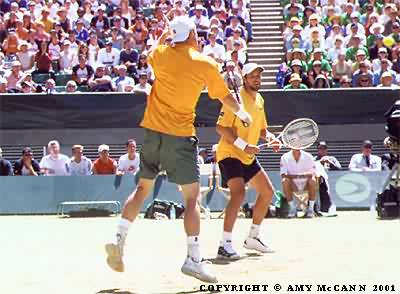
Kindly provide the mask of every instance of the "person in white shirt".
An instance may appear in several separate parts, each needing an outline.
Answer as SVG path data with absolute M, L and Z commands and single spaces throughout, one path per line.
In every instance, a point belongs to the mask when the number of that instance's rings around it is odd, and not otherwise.
M 203 54 L 211 57 L 216 61 L 219 63 L 223 63 L 225 61 L 226 57 L 226 51 L 224 46 L 217 43 L 216 42 L 216 34 L 215 34 L 211 32 L 208 38 L 210 42 L 210 44 L 206 45 L 203 50 Z
M 292 150 L 282 155 L 280 162 L 280 173 L 282 181 L 282 186 L 285 198 L 286 198 L 290 206 L 289 217 L 295 217 L 297 214 L 297 208 L 294 200 L 293 199 L 293 192 L 299 192 L 308 191 L 309 203 L 306 217 L 314 217 L 314 208 L 316 196 L 316 188 L 315 165 L 313 157 L 310 153 L 300 150 L 292 149 Z
M 206 16 L 202 15 L 203 7 L 202 5 L 196 5 L 195 8 L 195 15 L 191 17 L 191 19 L 196 26 L 197 31 L 199 34 L 200 35 L 205 35 L 207 32 L 209 28 L 210 22 L 209 24 L 209 20 Z
M 115 89 L 116 87 L 117 92 L 132 92 L 134 89 L 135 83 L 134 79 L 126 75 L 127 71 L 127 69 L 125 65 L 121 65 L 117 66 L 118 73 L 118 77 L 117 77 L 113 79 L 114 87 Z
M 115 66 L 119 64 L 120 51 L 117 49 L 112 47 L 112 43 L 111 40 L 107 40 L 105 48 L 103 48 L 98 51 L 97 62 L 98 64 L 102 64 L 108 66 Z
M 70 158 L 69 165 L 69 169 L 70 175 L 75 176 L 80 176 L 91 175 L 92 173 L 92 161 L 83 155 L 83 151 L 84 147 L 81 145 L 74 145 L 72 148 L 72 152 L 73 156 Z
M 40 164 L 41 172 L 46 176 L 64 176 L 69 175 L 69 168 L 68 164 L 70 159 L 65 155 L 60 153 L 60 146 L 59 141 L 53 140 L 48 143 L 48 150 L 50 154 L 45 156 L 41 159 Z
M 120 174 L 129 174 L 133 175 L 136 174 L 139 169 L 140 161 L 140 156 L 138 152 L 136 152 L 136 141 L 132 139 L 129 139 L 126 144 L 127 149 L 127 153 L 123 155 L 119 158 L 118 165 L 118 170 Z
M 151 91 L 152 86 L 148 83 L 148 75 L 146 72 L 142 72 L 140 73 L 139 74 L 139 83 L 134 86 L 134 91 L 137 92 L 143 92 L 147 94 L 145 95 L 149 95 Z
M 71 50 L 70 47 L 71 44 L 69 40 L 65 40 L 63 43 L 63 51 L 61 52 L 60 65 L 60 69 L 65 71 L 66 70 L 71 70 L 73 65 L 77 64 L 78 62 L 78 57 L 74 50 Z
M 362 146 L 361 153 L 353 155 L 348 166 L 350 171 L 380 171 L 382 167 L 382 165 L 381 158 L 375 155 L 372 155 L 372 142 L 369 140 L 365 140 Z

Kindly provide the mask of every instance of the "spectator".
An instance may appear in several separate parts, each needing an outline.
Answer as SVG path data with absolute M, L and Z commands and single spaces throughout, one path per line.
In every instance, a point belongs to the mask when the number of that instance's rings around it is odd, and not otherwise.
M 396 84 L 393 83 L 393 77 L 391 73 L 386 71 L 381 76 L 380 81 L 382 82 L 376 87 L 385 87 L 394 88 L 398 88 Z
M 334 38 L 332 43 L 328 46 L 326 42 L 326 45 L 328 49 L 327 57 L 328 61 L 334 61 L 338 59 L 339 58 L 339 54 L 344 51 L 343 44 L 343 37 L 340 35 L 336 35 Z
M 202 14 L 204 7 L 200 4 L 199 4 L 195 6 L 194 16 L 191 16 L 191 19 L 196 26 L 197 31 L 199 36 L 201 36 L 205 38 L 207 36 L 207 32 L 209 29 L 210 24 L 209 21 L 208 17 Z M 231 35 L 227 36 L 225 37 L 229 37 Z
M 134 91 L 137 92 L 143 92 L 147 94 L 145 95 L 149 95 L 151 91 L 152 86 L 148 83 L 148 77 L 146 73 L 143 72 L 139 74 L 139 83 L 134 86 Z
M 100 175 L 105 175 L 116 174 L 117 169 L 117 165 L 116 161 L 112 159 L 109 155 L 109 147 L 110 146 L 103 144 L 98 147 L 99 158 L 94 161 L 92 169 L 93 173 L 93 174 Z
M 21 63 L 21 67 L 22 71 L 26 71 L 32 69 L 34 62 L 34 55 L 29 49 L 30 44 L 24 41 L 22 42 L 20 42 L 18 48 L 19 52 L 17 54 L 18 61 Z
M 132 139 L 129 139 L 126 144 L 127 149 L 127 153 L 123 155 L 119 158 L 118 165 L 118 171 L 123 174 L 135 174 L 138 172 L 140 163 L 140 158 L 139 153 L 135 150 L 137 150 L 136 141 Z
M 40 43 L 39 50 L 35 55 L 36 69 L 33 73 L 50 73 L 51 67 L 51 59 L 47 51 L 47 45 L 46 41 L 44 41 Z M 61 62 L 62 64 L 62 60 L 61 58 Z
M 199 148 L 198 155 L 198 164 L 205 164 L 206 159 L 208 158 L 207 149 L 205 148 Z
M 23 74 L 21 70 L 21 63 L 18 61 L 13 61 L 11 67 L 11 72 L 6 76 L 7 82 L 7 90 L 9 91 L 18 89 L 17 88 L 17 84 L 19 80 L 23 77 Z
M 33 152 L 31 148 L 27 147 L 25 147 L 22 151 L 22 158 L 16 161 L 14 165 L 14 175 L 17 176 L 38 176 L 40 173 L 40 166 L 38 162 L 33 158 Z
M 293 74 L 292 74 L 290 79 L 289 82 L 290 84 L 284 87 L 284 90 L 293 89 L 308 89 L 306 85 L 300 82 L 303 81 L 299 75 L 300 74 L 295 73 Z
M 313 86 L 313 88 L 330 88 L 329 82 L 325 75 L 321 74 L 319 74 L 315 79 Z
M 350 79 L 352 76 L 352 66 L 350 62 L 346 61 L 345 56 L 345 52 L 343 49 L 339 54 L 338 59 L 334 61 L 333 65 L 332 66 L 332 75 L 333 81 L 336 85 L 337 84 L 339 83 L 343 76 L 347 76 Z
M 60 68 L 61 48 L 59 39 L 58 38 L 57 34 L 55 34 L 55 30 L 52 30 L 51 33 L 51 41 L 48 46 L 48 51 L 51 61 L 52 67 L 55 72 L 57 72 L 61 69 Z
M 46 176 L 64 176 L 69 175 L 69 170 L 68 166 L 69 158 L 65 155 L 60 153 L 60 146 L 59 141 L 53 140 L 48 143 L 48 149 L 49 155 L 44 156 L 41 160 L 40 163 L 41 172 Z
M 140 55 L 139 58 L 137 66 L 137 71 L 138 75 L 142 73 L 146 73 L 147 74 L 148 80 L 152 85 L 152 77 L 153 75 L 151 66 L 148 64 L 147 59 L 147 55 L 143 53 L 143 54 Z
M 308 87 L 311 87 L 311 85 L 306 74 L 303 72 L 302 68 L 302 64 L 300 60 L 296 59 L 291 62 L 291 65 L 289 69 L 285 75 L 284 80 L 284 86 L 288 85 L 292 74 L 294 73 L 298 74 L 301 78 L 303 80 L 300 82 Z
M 380 171 L 381 169 L 381 158 L 375 155 L 372 155 L 372 142 L 368 140 L 365 140 L 362 146 L 361 153 L 353 155 L 348 166 L 351 171 Z
M 293 198 L 293 193 L 307 191 L 308 193 L 309 203 L 306 215 L 308 217 L 314 217 L 314 207 L 316 196 L 315 192 L 316 188 L 315 165 L 312 155 L 302 150 L 291 149 L 292 150 L 282 155 L 280 162 L 280 173 L 284 195 L 289 203 L 290 208 L 289 217 L 293 217 L 297 216 L 297 208 Z
M 114 90 L 110 76 L 106 75 L 105 72 L 105 66 L 101 64 L 100 63 L 96 69 L 94 76 L 89 79 L 88 81 L 88 85 L 91 91 L 96 92 L 109 92 Z
M 373 78 L 373 74 L 369 69 L 369 62 L 367 61 L 361 61 L 359 64 L 359 69 L 354 72 L 352 78 L 352 86 L 354 87 L 358 87 L 362 85 L 367 86 L 371 85 L 372 87 Z M 360 85 L 359 81 L 361 77 L 362 76 L 363 76 L 363 80 Z
M 135 80 L 130 77 L 126 75 L 127 71 L 127 69 L 125 65 L 119 65 L 118 67 L 117 65 L 118 76 L 113 80 L 114 88 L 115 88 L 117 92 L 131 92 L 134 90 L 135 84 Z
M 68 164 L 70 172 L 70 175 L 75 176 L 80 176 L 91 175 L 92 171 L 92 161 L 83 155 L 84 146 L 80 145 L 73 145 L 72 148 L 72 155 L 73 155 L 70 159 Z
M 373 81 L 370 74 L 366 73 L 363 73 L 359 75 L 356 83 L 356 87 L 372 87 L 373 85 Z
M 386 60 L 388 62 L 388 66 L 391 67 L 392 65 L 392 64 L 388 59 L 388 52 L 386 48 L 384 47 L 382 47 L 378 49 L 378 58 L 372 60 L 372 71 L 375 72 L 381 70 L 381 62 L 382 60 Z
M 60 7 L 60 8 L 57 13 L 58 17 L 58 24 L 59 22 L 64 32 L 68 32 L 71 31 L 71 25 L 70 21 L 67 16 L 67 11 L 65 7 Z
M 1 77 L 0 78 L 0 93 L 5 93 L 9 92 L 7 90 L 7 80 L 5 78 Z
M 107 39 L 105 48 L 100 49 L 98 53 L 97 62 L 99 64 L 101 64 L 107 67 L 111 70 L 111 68 L 116 66 L 119 64 L 119 60 L 120 52 L 118 49 L 112 47 L 112 43 L 111 39 Z
M 318 76 L 323 75 L 327 78 L 328 73 L 322 69 L 322 62 L 319 60 L 314 60 L 312 64 L 312 67 L 308 74 L 308 79 L 310 83 L 314 86 L 315 84 L 315 82 Z
M 317 150 L 317 155 L 314 160 L 318 160 L 327 170 L 339 170 L 342 168 L 340 163 L 336 158 L 336 157 L 328 155 L 328 145 L 325 141 L 321 141 L 318 143 Z
M 53 79 L 49 79 L 45 81 L 45 90 L 47 94 L 52 94 L 56 93 L 56 84 L 54 80 Z
M 226 64 L 226 70 L 223 75 L 224 77 L 225 83 L 228 85 L 229 89 L 233 90 L 234 89 L 234 85 L 238 90 L 242 85 L 242 79 L 240 74 L 236 71 L 235 70 L 235 63 L 232 61 L 228 61 Z
M 399 155 L 394 152 L 391 150 L 392 144 L 390 137 L 386 137 L 383 143 L 385 147 L 389 149 L 389 153 L 386 153 L 381 156 L 382 168 L 382 170 L 392 170 L 392 169 L 395 165 L 395 164 L 399 162 Z
M 97 61 L 98 53 L 101 47 L 100 44 L 102 44 L 98 39 L 96 34 L 95 33 L 91 33 L 90 35 L 88 47 L 89 50 L 88 55 L 89 55 L 88 60 L 89 64 L 93 67 L 96 63 Z
M 0 147 L 0 176 L 11 176 L 13 175 L 13 171 L 11 163 L 7 160 L 2 157 L 2 150 Z
M 65 88 L 65 93 L 76 93 L 77 91 L 77 85 L 75 81 L 71 80 L 67 82 Z
M 232 36 L 234 31 L 238 28 L 241 32 L 240 36 L 244 39 L 247 39 L 246 33 L 245 29 L 240 23 L 239 17 L 235 16 L 232 16 L 230 23 L 225 29 L 225 38 L 227 39 Z
M 381 35 L 376 36 L 376 37 L 374 45 L 369 48 L 369 57 L 373 60 L 377 58 L 378 58 L 380 48 L 386 48 L 386 50 L 389 56 L 391 55 L 391 51 L 387 48 L 385 46 L 383 42 L 384 37 Z
M 246 49 L 247 47 L 246 41 L 240 36 L 241 30 L 238 28 L 237 28 L 233 31 L 233 35 L 227 39 L 226 43 L 226 47 L 228 51 L 230 51 L 234 49 L 234 42 L 237 41 L 239 42 L 240 48 L 238 49 Z M 217 36 L 214 32 L 215 38 L 217 38 Z M 210 38 L 210 35 L 209 36 Z
M 204 54 L 211 57 L 220 64 L 224 62 L 226 58 L 226 54 L 225 47 L 217 43 L 216 42 L 216 36 L 214 33 L 210 33 L 208 39 L 210 43 L 211 44 L 206 45 L 203 50 L 203 54 Z
M 302 27 L 299 25 L 297 25 L 292 28 L 292 34 L 286 39 L 285 46 L 287 52 L 288 50 L 288 52 L 294 49 L 295 48 L 299 48 L 305 50 L 306 48 L 306 41 L 303 39 L 302 34 Z
M 374 45 L 377 38 L 382 38 L 383 40 L 383 36 L 382 36 L 384 29 L 383 25 L 379 23 L 375 23 L 371 25 L 369 29 L 370 34 L 367 39 L 367 43 L 366 44 L 368 49 Z
M 94 74 L 94 71 L 91 65 L 88 64 L 87 59 L 84 55 L 80 55 L 79 58 L 79 64 L 73 66 L 72 69 L 72 79 L 76 84 L 81 85 L 86 85 L 88 84 L 88 80 L 92 78 Z
M 91 29 L 95 31 L 97 36 L 101 38 L 102 38 L 108 34 L 108 31 L 110 27 L 109 21 L 105 13 L 106 8 L 104 4 L 101 4 L 97 9 L 97 14 L 92 18 L 91 23 Z
M 120 51 L 123 47 L 123 45 L 124 39 L 122 35 L 118 34 L 118 29 L 115 27 L 114 26 L 111 30 L 111 36 L 110 38 L 112 43 L 112 47 Z
M 390 68 L 389 60 L 385 59 L 382 59 L 381 62 L 379 70 L 374 73 L 373 82 L 374 86 L 378 85 L 381 81 L 381 77 L 383 73 L 387 72 L 391 74 L 392 78 L 392 81 L 396 82 L 396 73 L 392 70 Z
M 84 27 L 84 21 L 80 19 L 76 21 L 76 29 L 75 27 L 74 32 L 76 35 L 76 39 L 82 42 L 87 42 L 89 38 L 89 34 L 88 30 Z
M 346 52 L 346 60 L 350 60 L 354 62 L 356 58 L 356 54 L 359 50 L 363 50 L 364 51 L 366 56 L 368 56 L 368 52 L 367 48 L 363 45 L 361 43 L 361 39 L 360 35 L 356 34 L 357 35 L 353 35 L 349 43 L 350 47 L 349 46 Z
M 351 78 L 350 80 L 348 77 L 349 76 L 343 76 L 340 80 L 340 87 L 343 88 L 351 88 L 352 86 Z
M 133 37 L 135 41 L 135 48 L 141 51 L 143 50 L 145 45 L 145 41 L 148 35 L 148 31 L 147 27 L 146 27 L 142 16 L 137 16 L 134 23 L 129 29 L 133 34 Z

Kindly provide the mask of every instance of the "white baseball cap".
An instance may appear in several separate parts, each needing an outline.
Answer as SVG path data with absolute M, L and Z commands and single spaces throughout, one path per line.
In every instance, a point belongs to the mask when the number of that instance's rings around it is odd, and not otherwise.
M 216 152 L 218 147 L 218 144 L 214 144 L 213 146 L 212 144 L 212 152 Z
M 109 151 L 109 146 L 105 144 L 103 144 L 98 147 L 98 152 L 100 153 L 104 151 Z
M 186 41 L 190 33 L 190 31 L 195 29 L 195 25 L 193 21 L 186 16 L 176 16 L 170 24 L 170 27 L 174 33 L 174 35 L 172 40 L 174 43 Z
M 251 73 L 252 72 L 257 69 L 261 69 L 261 72 L 264 71 L 264 68 L 255 63 L 248 63 L 244 65 L 242 71 L 242 75 L 244 76 Z

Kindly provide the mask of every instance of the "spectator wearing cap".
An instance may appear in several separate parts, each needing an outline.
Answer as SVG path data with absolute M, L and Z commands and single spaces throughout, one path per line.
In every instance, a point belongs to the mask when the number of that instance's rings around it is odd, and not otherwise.
M 112 28 L 111 29 L 111 35 L 110 39 L 112 43 L 112 47 L 118 49 L 120 53 L 120 50 L 122 50 L 124 41 L 124 40 L 123 36 L 118 33 L 118 29 L 114 27 Z
M 65 86 L 65 93 L 76 93 L 77 91 L 77 85 L 75 81 L 71 80 L 67 82 Z
M 111 78 L 110 76 L 106 74 L 106 68 L 103 64 L 99 64 L 96 69 L 95 73 L 88 81 L 88 85 L 91 91 L 96 92 L 110 92 L 114 90 Z
M 126 38 L 130 33 L 128 29 L 129 27 L 129 21 L 126 19 L 124 22 L 126 23 L 126 27 L 122 25 L 122 20 L 124 20 L 125 19 L 118 15 L 115 15 L 112 22 L 112 29 L 116 30 L 118 36 L 123 36 L 121 37 Z
M 118 161 L 118 172 L 121 174 L 129 174 L 133 175 L 137 173 L 139 169 L 140 163 L 140 156 L 138 152 L 137 151 L 137 145 L 135 140 L 133 139 L 129 139 L 126 144 L 127 153 L 121 156 Z
M 2 153 L 3 152 L 1 148 L 0 149 L 0 176 L 12 176 L 13 174 L 13 169 L 10 161 L 7 160 L 3 158 Z
M 84 27 L 84 23 L 83 20 L 78 19 L 76 22 L 75 26 L 74 31 L 76 35 L 76 39 L 79 41 L 83 42 L 87 42 L 87 41 L 89 38 L 89 34 L 88 30 Z
M 391 73 L 386 71 L 387 72 L 382 73 L 381 77 L 380 78 L 380 84 L 377 85 L 377 87 L 384 87 L 389 88 L 396 89 L 399 87 L 394 83 L 395 81 Z
M 378 36 L 380 39 L 384 31 L 384 27 L 382 24 L 375 22 L 377 23 L 374 23 L 370 26 L 369 31 L 370 34 L 367 38 L 367 42 L 366 44 L 368 48 L 372 47 L 375 43 L 375 41 Z
M 393 43 L 400 43 L 400 22 L 394 22 L 392 25 L 392 32 L 388 37 L 392 39 L 393 41 Z
M 329 63 L 325 58 L 326 55 L 324 51 L 320 48 L 314 48 L 313 51 L 312 56 L 310 56 L 310 60 L 308 64 L 308 68 L 310 71 L 313 67 L 314 63 L 314 61 L 320 61 L 321 63 L 321 68 L 323 72 L 329 73 L 332 71 L 331 67 Z
M 296 17 L 291 17 L 289 21 L 288 21 L 285 29 L 283 32 L 283 37 L 286 42 L 293 34 L 293 28 L 299 26 L 301 23 L 300 19 Z
M 365 30 L 364 26 L 360 23 L 360 14 L 357 12 L 353 12 L 350 17 L 351 19 L 351 23 L 347 24 L 346 27 L 346 34 L 351 34 L 351 27 L 353 26 L 357 26 L 357 33 L 363 36 L 365 36 Z
M 292 73 L 290 80 L 289 79 L 289 84 L 284 87 L 284 90 L 295 89 L 308 89 L 308 88 L 305 84 L 301 83 L 302 81 L 301 76 L 300 78 L 299 74 L 294 73 L 293 75 Z
M 339 15 L 342 11 L 341 7 L 339 6 L 335 0 L 322 0 L 320 2 L 322 9 L 322 15 L 327 15 L 329 10 L 333 8 L 333 10 L 334 14 Z
M 40 173 L 40 166 L 38 162 L 34 159 L 32 149 L 28 147 L 25 147 L 22 151 L 22 157 L 14 163 L 14 175 L 17 176 L 38 176 Z
M 65 155 L 60 153 L 60 146 L 59 141 L 53 140 L 48 143 L 48 150 L 49 154 L 45 156 L 41 159 L 40 164 L 41 172 L 46 176 L 62 176 L 69 175 L 69 171 L 68 166 L 69 158 Z
M 238 27 L 240 29 L 241 33 L 242 34 L 240 34 L 243 39 L 247 39 L 246 32 L 245 28 L 241 25 L 239 18 L 240 17 L 234 16 L 232 16 L 230 21 L 229 25 L 226 26 L 224 34 L 226 39 L 233 35 L 234 29 L 235 31 Z
M 299 25 L 297 25 L 292 28 L 292 34 L 288 35 L 285 42 L 285 47 L 288 52 L 295 48 L 299 48 L 304 50 L 306 47 L 305 41 L 302 36 L 302 27 Z M 293 42 L 294 39 L 295 39 L 299 40 L 298 41 L 297 47 Z
M 373 80 L 372 80 L 370 75 L 366 73 L 361 73 L 358 77 L 356 81 L 356 83 L 355 87 L 373 87 Z
M 63 48 L 62 53 L 61 51 L 60 65 L 60 69 L 64 71 L 69 71 L 73 69 L 71 68 L 79 62 L 79 60 L 76 51 L 71 49 L 71 42 L 68 40 L 64 40 L 62 48 Z
M 69 160 L 68 165 L 71 177 L 72 176 L 84 176 L 91 175 L 92 173 L 92 162 L 90 159 L 83 155 L 84 146 L 78 144 L 72 146 L 72 156 Z
M 51 39 L 51 41 L 48 46 L 48 52 L 52 63 L 52 67 L 54 71 L 58 71 L 61 69 L 60 68 L 61 48 L 59 39 L 58 38 L 57 34 L 54 34 L 55 30 L 52 30 Z
M 307 86 L 308 88 L 311 87 L 308 77 L 304 72 L 302 69 L 302 64 L 300 60 L 296 59 L 291 62 L 291 65 L 288 71 L 285 75 L 284 82 L 284 86 L 288 85 L 291 78 L 291 75 L 295 73 L 299 75 L 301 77 L 302 81 L 301 83 Z
M 378 50 L 378 54 L 377 58 L 373 59 L 372 62 L 372 70 L 375 72 L 380 70 L 381 68 L 381 61 L 385 59 L 389 62 L 388 64 L 391 69 L 392 64 L 388 59 L 389 57 L 388 51 L 386 47 L 380 47 Z
M 285 7 L 286 11 L 284 14 L 284 20 L 287 25 L 290 25 L 290 20 L 294 17 L 300 20 L 300 22 L 303 18 L 303 14 L 302 11 L 301 11 L 298 3 L 292 3 Z
M 311 30 L 317 30 L 322 44 L 323 41 L 325 36 L 325 29 L 320 23 L 320 17 L 316 14 L 312 14 L 309 18 L 309 24 L 305 26 L 303 31 L 302 34 L 304 39 L 309 39 L 311 35 Z
M 351 14 L 355 11 L 354 6 L 354 4 L 350 2 L 346 2 L 345 5 L 343 13 L 341 15 L 341 19 L 342 19 L 341 23 L 345 26 L 346 26 L 351 23 Z
M 400 20 L 398 16 L 398 11 L 396 7 L 393 7 L 391 10 L 389 17 L 390 18 L 385 24 L 385 29 L 383 34 L 386 36 L 392 33 L 393 29 L 393 27 L 394 23 L 398 23 Z
M 328 35 L 330 36 L 328 37 L 327 37 L 324 44 L 325 44 L 325 50 L 329 51 L 330 49 L 339 48 L 344 48 L 344 40 L 341 29 L 340 25 L 336 24 L 335 23 L 332 27 L 332 29 Z M 337 44 L 335 43 L 340 42 Z
M 330 80 L 323 74 L 318 74 L 315 79 L 312 87 L 315 88 L 330 88 Z
M 109 156 L 109 146 L 104 144 L 103 144 L 98 147 L 98 151 L 99 157 L 95 160 L 93 164 L 92 169 L 93 174 L 98 175 L 107 175 L 116 174 L 117 170 L 117 162 Z
M 6 56 L 13 55 L 17 53 L 18 49 L 19 40 L 16 34 L 14 29 L 10 29 L 6 35 L 6 37 L 2 44 L 2 47 L 4 52 Z
M 34 59 L 36 66 L 36 70 L 31 74 L 40 73 L 50 73 L 51 69 L 51 59 L 49 54 L 48 53 L 47 48 L 48 50 L 47 43 L 45 42 L 41 42 L 39 47 L 39 51 L 35 55 Z
M 357 24 L 353 23 L 351 23 L 350 26 L 350 32 L 344 39 L 344 46 L 349 47 L 353 45 L 357 40 L 354 38 L 358 38 L 360 40 L 360 44 L 363 46 L 366 46 L 366 35 L 359 32 L 359 27 Z
M 15 32 L 17 36 L 20 41 L 27 41 L 29 38 L 29 29 L 28 31 L 25 27 L 24 29 L 22 18 L 18 18 L 16 21 L 16 27 Z
M 328 170 L 338 170 L 342 169 L 340 162 L 336 159 L 336 157 L 328 155 L 328 145 L 326 141 L 321 141 L 318 143 L 317 150 L 317 156 L 315 156 L 314 160 L 319 160 L 322 165 Z
M 342 78 L 344 76 L 345 76 L 350 79 L 352 76 L 352 66 L 351 61 L 346 61 L 345 56 L 345 52 L 343 49 L 339 54 L 337 59 L 333 61 L 332 68 L 332 76 L 334 84 L 338 84 Z
M 381 158 L 377 156 L 372 154 L 372 142 L 369 140 L 365 140 L 362 145 L 361 151 L 362 152 L 358 154 L 354 154 L 351 159 L 348 168 L 352 171 L 380 171 L 381 169 Z
M 242 80 L 241 76 L 239 72 L 235 70 L 235 64 L 232 60 L 228 60 L 226 64 L 225 71 L 223 74 L 224 80 L 230 90 L 234 90 L 234 85 L 238 90 L 242 85 Z
M 393 8 L 391 3 L 386 3 L 384 6 L 383 14 L 382 12 L 379 17 L 379 22 L 383 24 L 385 24 L 391 20 L 391 15 Z
M 172 8 L 172 9 L 169 10 L 167 14 L 166 13 L 167 18 L 172 19 L 176 16 L 183 16 L 187 13 L 185 8 L 182 3 L 182 0 L 173 0 L 174 4 Z
M 7 76 L 6 74 L 7 84 L 7 90 L 12 90 L 17 88 L 17 84 L 22 77 L 23 77 L 23 73 L 21 70 L 21 63 L 18 61 L 13 61 L 11 65 L 11 70 L 9 74 Z
M 324 42 L 325 43 L 324 35 L 320 35 L 320 31 L 315 27 L 310 30 L 310 35 L 307 40 L 305 44 L 305 48 L 308 53 L 314 52 L 312 51 L 317 48 L 323 50 L 322 48 L 325 48 Z
M 373 82 L 374 86 L 377 86 L 381 81 L 381 77 L 383 73 L 387 73 L 391 74 L 393 83 L 396 83 L 396 72 L 391 69 L 390 68 L 390 61 L 387 59 L 383 59 L 379 62 L 381 63 L 380 66 L 379 70 L 375 71 L 374 73 Z
M 104 4 L 102 4 L 98 6 L 96 15 L 92 18 L 90 25 L 91 25 L 91 29 L 95 31 L 98 37 L 102 38 L 108 34 L 108 29 L 109 31 L 110 27 L 109 21 L 105 13 L 106 8 Z
M 118 76 L 113 79 L 113 85 L 117 92 L 132 92 L 134 89 L 135 83 L 134 79 L 126 75 L 127 73 L 127 69 L 125 65 L 119 65 L 118 67 L 117 65 Z
M 286 1 L 281 1 L 281 2 L 284 7 L 283 11 L 283 15 L 285 16 L 289 14 L 289 10 L 292 5 L 298 6 L 297 7 L 300 14 L 301 12 L 304 17 L 304 12 L 305 8 L 300 2 L 299 4 L 297 0 L 284 0 Z
M 203 54 L 209 56 L 219 63 L 222 64 L 226 59 L 226 52 L 225 47 L 217 43 L 216 42 L 216 36 L 214 33 L 210 33 L 208 37 L 210 44 L 206 45 L 203 49 Z
M 240 36 L 241 32 L 238 28 L 233 31 L 233 35 L 226 40 L 226 47 L 228 51 L 230 51 L 234 49 L 234 45 L 236 41 L 237 42 L 239 43 L 239 49 L 247 49 L 247 45 L 245 40 Z
M 364 51 L 362 50 L 358 50 L 356 54 L 356 58 L 355 62 L 352 63 L 352 72 L 354 72 L 359 69 L 359 63 L 366 60 L 366 55 Z
M 32 77 L 33 76 L 29 73 L 26 73 L 23 78 L 19 81 L 17 85 L 18 89 L 20 89 L 22 93 L 35 93 L 37 90 L 37 85 L 33 82 Z
M 196 15 L 196 10 L 200 10 L 202 15 L 208 18 L 208 12 L 207 8 L 203 6 L 203 1 L 201 0 L 193 0 L 195 1 L 191 1 L 193 5 L 192 6 L 189 10 L 188 12 L 188 16 L 191 17 Z
M 373 79 L 373 74 L 371 70 L 370 69 L 370 65 L 369 61 L 365 60 L 359 62 L 359 69 L 354 72 L 352 78 L 352 83 L 353 87 L 359 86 L 358 85 L 358 83 L 360 75 L 362 75 L 362 74 L 367 77 L 368 81 L 369 79 L 372 85 Z M 364 79 L 365 81 L 365 76 Z
M 307 58 L 306 57 L 305 51 L 299 48 L 295 48 L 290 52 L 288 52 L 288 60 L 289 60 L 288 64 L 289 68 L 291 66 L 291 62 L 296 59 L 300 60 L 302 64 L 302 70 L 305 72 L 307 72 L 308 66 L 306 62 Z
M 57 10 L 57 14 L 58 18 L 57 21 L 60 25 L 64 31 L 65 32 L 69 32 L 71 29 L 71 23 L 67 16 L 67 11 L 65 7 L 60 7 L 58 11 Z
M 107 39 L 106 41 L 105 48 L 101 48 L 98 53 L 97 59 L 97 63 L 105 66 L 109 68 L 117 66 L 119 64 L 119 60 L 120 52 L 118 49 L 112 47 L 112 43 L 111 39 Z
M 72 80 L 78 85 L 86 85 L 88 84 L 88 80 L 94 75 L 94 71 L 91 65 L 89 65 L 87 59 L 84 55 L 80 55 L 79 58 L 79 62 L 78 64 L 73 66 L 72 69 Z
M 321 75 L 325 76 L 326 80 L 328 78 L 329 74 L 328 72 L 322 69 L 322 62 L 319 60 L 314 60 L 312 66 L 312 67 L 308 72 L 308 79 L 312 86 L 314 86 L 317 78 L 318 77 Z
M 383 41 L 384 37 L 381 35 L 379 36 L 377 36 L 375 40 L 375 44 L 371 47 L 369 49 L 369 56 L 371 60 L 378 59 L 386 58 L 391 59 L 391 50 L 387 47 L 384 45 Z
M 134 91 L 137 92 L 143 92 L 147 94 L 145 95 L 149 95 L 151 91 L 151 87 L 152 87 L 148 82 L 148 77 L 147 73 L 143 72 L 142 72 L 138 75 L 139 81 L 134 87 Z
M 99 50 L 105 45 L 100 41 L 95 33 L 91 33 L 89 37 L 88 48 L 88 61 L 91 66 L 94 67 L 96 63 Z
M 364 51 L 367 58 L 369 57 L 368 49 L 363 45 L 361 43 L 361 36 L 357 34 L 351 37 L 351 40 L 348 45 L 351 46 L 347 48 L 346 53 L 346 60 L 351 60 L 353 63 L 356 59 L 356 55 L 359 50 L 363 50 Z
M 192 20 L 196 27 L 199 37 L 203 37 L 206 38 L 207 34 L 208 29 L 209 31 L 210 24 L 209 20 L 207 16 L 203 15 L 203 11 L 206 11 L 202 5 L 201 4 L 197 4 L 194 8 L 194 15 L 189 18 Z M 189 12 L 189 17 L 190 15 L 190 10 Z

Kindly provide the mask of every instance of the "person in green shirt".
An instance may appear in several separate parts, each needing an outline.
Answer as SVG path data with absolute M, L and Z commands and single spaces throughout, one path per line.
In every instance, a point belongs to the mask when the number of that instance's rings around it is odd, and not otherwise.
M 365 46 L 361 45 L 361 37 L 357 34 L 353 36 L 352 37 L 349 44 L 349 45 L 352 44 L 352 46 L 347 49 L 346 52 L 346 60 L 350 60 L 353 62 L 357 61 L 356 60 L 356 55 L 359 49 L 364 51 L 367 58 L 369 57 L 368 49 Z
M 308 89 L 308 88 L 305 84 L 301 83 L 302 80 L 299 74 L 295 73 L 293 74 L 292 74 L 290 79 L 289 82 L 290 84 L 284 87 L 284 90 L 293 89 Z
M 326 72 L 329 72 L 329 74 L 332 70 L 331 66 L 328 61 L 324 58 L 324 51 L 320 48 L 315 48 L 313 51 L 312 58 L 310 58 L 310 60 L 308 64 L 308 71 L 312 70 L 314 61 L 318 61 L 317 60 L 321 62 L 321 69 Z M 325 55 L 326 57 L 326 53 L 325 51 Z
M 346 26 L 351 23 L 351 15 L 354 11 L 354 8 L 352 3 L 348 2 L 345 7 L 344 11 L 345 11 L 341 16 L 342 22 L 341 20 L 342 25 Z
M 392 34 L 389 35 L 390 39 L 391 37 L 395 43 L 399 43 L 400 41 L 400 23 L 398 22 L 396 22 L 392 24 Z
M 295 17 L 297 18 L 301 21 L 303 17 L 303 13 L 301 13 L 298 5 L 292 3 L 289 7 L 288 12 L 288 14 L 284 16 L 284 20 L 286 24 L 287 23 L 292 19 L 290 18 Z

